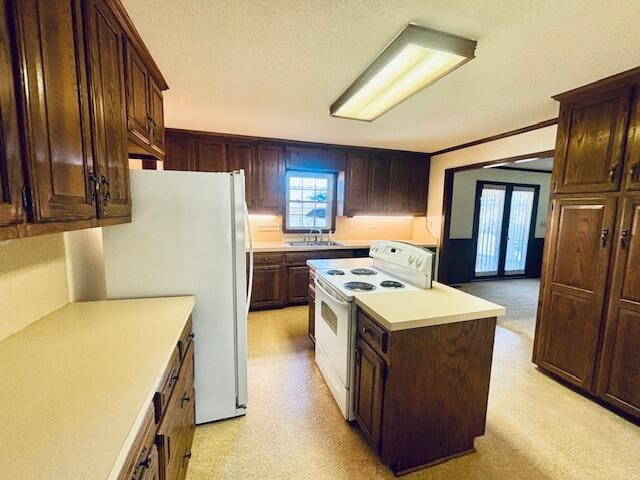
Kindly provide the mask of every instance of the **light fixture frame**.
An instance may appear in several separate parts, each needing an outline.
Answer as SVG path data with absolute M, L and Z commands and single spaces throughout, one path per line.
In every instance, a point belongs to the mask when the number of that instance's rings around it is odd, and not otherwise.
M 475 52 L 477 41 L 436 30 L 413 23 L 409 23 L 378 55 L 375 59 L 330 106 L 330 113 L 332 117 L 367 122 L 371 122 L 423 90 L 453 71 L 475 58 Z M 465 60 L 447 70 L 412 94 L 391 106 L 372 119 L 361 119 L 336 115 L 337 110 L 343 105 L 381 70 L 401 51 L 409 44 L 417 45 L 436 50 L 450 53 L 465 57 Z

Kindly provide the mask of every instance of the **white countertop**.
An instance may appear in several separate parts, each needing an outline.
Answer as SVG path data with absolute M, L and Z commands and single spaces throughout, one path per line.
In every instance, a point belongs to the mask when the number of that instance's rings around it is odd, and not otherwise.
M 64 480 L 116 478 L 159 383 L 194 305 L 194 297 L 179 297 L 102 301 L 69 304 L 1 342 L 0 349 L 0 477 L 10 479 L 49 479 Z
M 270 252 L 293 251 L 335 250 L 346 249 L 366 248 L 368 249 L 375 240 L 335 240 L 340 245 L 324 246 L 293 246 L 285 241 L 277 242 L 253 242 L 254 252 Z M 426 247 L 437 247 L 437 244 L 428 244 L 417 242 L 412 242 L 408 240 L 405 242 L 407 242 Z
M 434 281 L 432 289 L 353 294 L 355 303 L 387 330 L 391 331 L 437 325 L 505 315 L 506 311 L 504 307 L 468 294 L 459 290 Z M 307 264 L 314 269 L 368 267 L 372 265 L 372 258 L 353 258 L 346 259 L 308 260 Z

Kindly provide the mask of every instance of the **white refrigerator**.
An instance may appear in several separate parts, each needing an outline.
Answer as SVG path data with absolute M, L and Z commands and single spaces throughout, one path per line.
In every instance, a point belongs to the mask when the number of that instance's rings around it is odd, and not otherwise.
M 130 172 L 132 207 L 132 223 L 103 228 L 103 244 L 105 264 L 106 294 L 108 298 L 127 298 L 182 295 L 195 295 L 195 307 L 192 315 L 195 341 L 196 422 L 200 424 L 245 414 L 247 402 L 247 356 L 246 323 L 249 297 L 247 285 L 245 253 L 245 226 L 248 218 L 245 202 L 243 172 L 222 173 L 134 170 Z

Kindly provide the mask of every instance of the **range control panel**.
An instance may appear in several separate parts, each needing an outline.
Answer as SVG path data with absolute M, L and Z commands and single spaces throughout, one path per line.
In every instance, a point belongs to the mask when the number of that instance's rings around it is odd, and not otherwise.
M 427 275 L 431 274 L 434 253 L 418 246 L 398 241 L 384 241 L 377 241 L 373 242 L 370 248 L 370 256 L 376 259 L 380 259 L 403 268 Z

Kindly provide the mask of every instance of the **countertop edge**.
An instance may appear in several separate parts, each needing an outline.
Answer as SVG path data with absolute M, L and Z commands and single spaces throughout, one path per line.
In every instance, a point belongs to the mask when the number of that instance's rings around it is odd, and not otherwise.
M 396 322 L 390 323 L 356 296 L 354 296 L 354 300 L 357 306 L 363 310 L 388 331 L 390 332 L 442 325 L 502 316 L 506 314 L 506 309 L 502 307 L 463 313 L 459 314 L 454 314 L 431 318 L 406 320 L 402 322 Z
M 142 425 L 148 407 L 153 401 L 154 396 L 159 386 L 163 376 L 174 352 L 175 347 L 169 349 L 156 374 L 156 376 L 135 420 L 120 451 L 115 459 L 107 480 L 117 480 L 128 456 L 130 450 Z M 185 325 L 186 325 L 195 305 L 195 296 L 184 295 L 177 297 L 166 297 L 171 298 L 189 297 L 191 301 L 181 327 L 178 331 L 174 343 L 177 345 Z
M 309 251 L 340 250 L 360 249 L 369 248 L 374 239 L 370 241 L 363 241 L 363 243 L 355 243 L 348 245 L 318 246 L 293 246 L 283 243 L 280 245 L 267 246 L 263 247 L 257 246 L 253 248 L 254 253 L 265 253 L 286 252 Z M 414 242 L 409 242 L 416 245 L 428 248 L 440 248 L 437 244 Z M 245 252 L 249 252 L 249 248 L 245 248 Z

